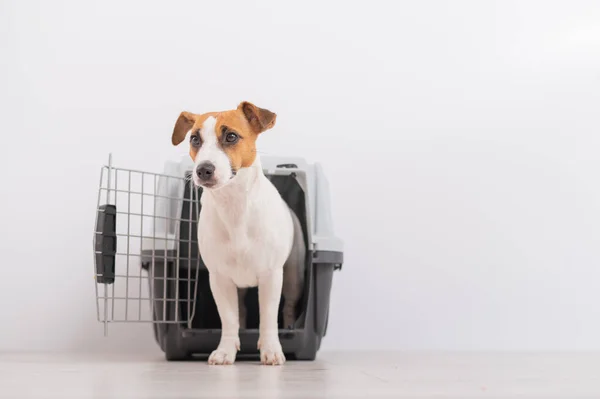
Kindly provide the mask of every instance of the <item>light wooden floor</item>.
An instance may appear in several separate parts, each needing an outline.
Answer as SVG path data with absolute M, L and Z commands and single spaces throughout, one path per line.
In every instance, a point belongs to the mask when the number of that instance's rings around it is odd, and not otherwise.
M 13 399 L 22 398 L 204 398 L 457 398 L 563 398 L 567 399 L 588 398 L 600 399 L 600 354 L 459 354 L 437 353 L 323 353 L 316 362 L 288 362 L 284 367 L 267 367 L 246 361 L 229 367 L 209 366 L 202 361 L 183 363 L 168 363 L 159 357 L 83 355 L 21 354 L 0 354 L 0 397 Z

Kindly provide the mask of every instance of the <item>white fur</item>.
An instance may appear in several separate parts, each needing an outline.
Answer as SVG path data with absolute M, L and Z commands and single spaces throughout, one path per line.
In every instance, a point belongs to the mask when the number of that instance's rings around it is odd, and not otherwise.
M 196 165 L 208 160 L 215 164 L 219 179 L 228 178 L 213 188 L 204 190 L 202 197 L 202 208 L 198 223 L 199 248 L 210 274 L 210 285 L 222 323 L 222 334 L 219 346 L 210 356 L 209 364 L 230 364 L 234 362 L 239 345 L 239 311 L 237 287 L 259 286 L 260 331 L 259 346 L 262 362 L 266 364 L 282 364 L 285 360 L 278 337 L 277 314 L 282 291 L 284 264 L 290 254 L 294 235 L 292 218 L 289 209 L 276 189 L 264 174 L 258 157 L 252 166 L 240 169 L 232 180 L 228 158 L 217 145 L 213 118 L 209 118 L 202 127 L 203 144 L 195 159 Z
M 215 189 L 228 183 L 232 176 L 230 161 L 228 157 L 219 145 L 217 135 L 215 129 L 216 119 L 213 117 L 208 117 L 204 122 L 200 132 L 202 144 L 195 158 L 195 168 L 199 165 L 205 162 L 211 162 L 215 167 L 215 171 L 214 178 L 216 182 Z M 194 182 L 200 186 L 200 182 L 196 174 L 193 174 Z

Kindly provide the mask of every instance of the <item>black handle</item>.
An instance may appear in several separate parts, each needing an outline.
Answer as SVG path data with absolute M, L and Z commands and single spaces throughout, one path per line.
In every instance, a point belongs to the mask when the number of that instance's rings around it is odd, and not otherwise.
M 99 207 L 97 213 L 97 230 L 95 233 L 95 255 L 96 281 L 105 284 L 112 284 L 115 279 L 115 261 L 117 241 L 116 230 L 116 206 L 107 204 Z
M 275 166 L 278 168 L 291 168 L 296 169 L 299 167 L 295 164 L 291 163 L 286 163 L 284 164 L 279 164 Z

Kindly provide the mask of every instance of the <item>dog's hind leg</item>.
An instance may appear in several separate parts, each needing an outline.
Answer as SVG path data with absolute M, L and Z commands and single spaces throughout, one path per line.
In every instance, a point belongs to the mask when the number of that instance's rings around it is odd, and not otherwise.
M 301 225 L 295 213 L 291 211 L 294 227 L 294 236 L 292 249 L 283 269 L 283 287 L 282 292 L 284 301 L 283 310 L 282 308 L 284 328 L 292 328 L 296 320 L 296 306 L 302 295 L 304 283 L 306 250 L 306 246 Z

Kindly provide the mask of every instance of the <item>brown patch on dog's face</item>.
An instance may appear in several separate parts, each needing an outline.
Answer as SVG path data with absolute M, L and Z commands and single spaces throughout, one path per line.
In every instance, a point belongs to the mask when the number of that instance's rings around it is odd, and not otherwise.
M 219 151 L 229 159 L 229 178 L 233 177 L 239 169 L 251 166 L 256 158 L 256 140 L 259 134 L 275 125 L 276 115 L 268 110 L 260 108 L 248 102 L 243 102 L 234 110 L 218 112 L 212 112 L 198 115 L 182 111 L 175 125 L 172 137 L 172 145 L 177 145 L 183 141 L 187 133 L 191 131 L 190 138 L 190 155 L 197 166 L 204 162 L 215 164 L 217 169 L 225 169 Z M 225 179 L 227 174 L 224 170 L 215 170 L 215 179 Z M 205 124 L 210 117 L 214 117 L 214 121 Z
M 211 116 L 215 117 L 219 114 L 215 112 L 211 112 L 200 115 L 193 114 L 185 111 L 180 114 L 180 115 L 175 125 L 172 137 L 172 141 L 173 145 L 177 145 L 182 142 L 189 131 L 191 130 L 190 139 L 190 145 L 189 154 L 193 161 L 195 160 L 199 147 L 192 144 L 192 137 L 196 136 L 200 137 L 199 134 L 203 125 L 207 118 Z
M 221 113 L 217 118 L 215 129 L 217 137 L 222 149 L 229 157 L 232 169 L 237 170 L 241 168 L 248 167 L 254 163 L 256 156 L 256 141 L 260 133 L 267 129 L 258 127 L 256 125 L 254 117 L 248 118 L 241 103 L 237 109 Z M 275 114 L 270 113 L 273 115 L 269 128 L 273 126 L 275 122 Z

